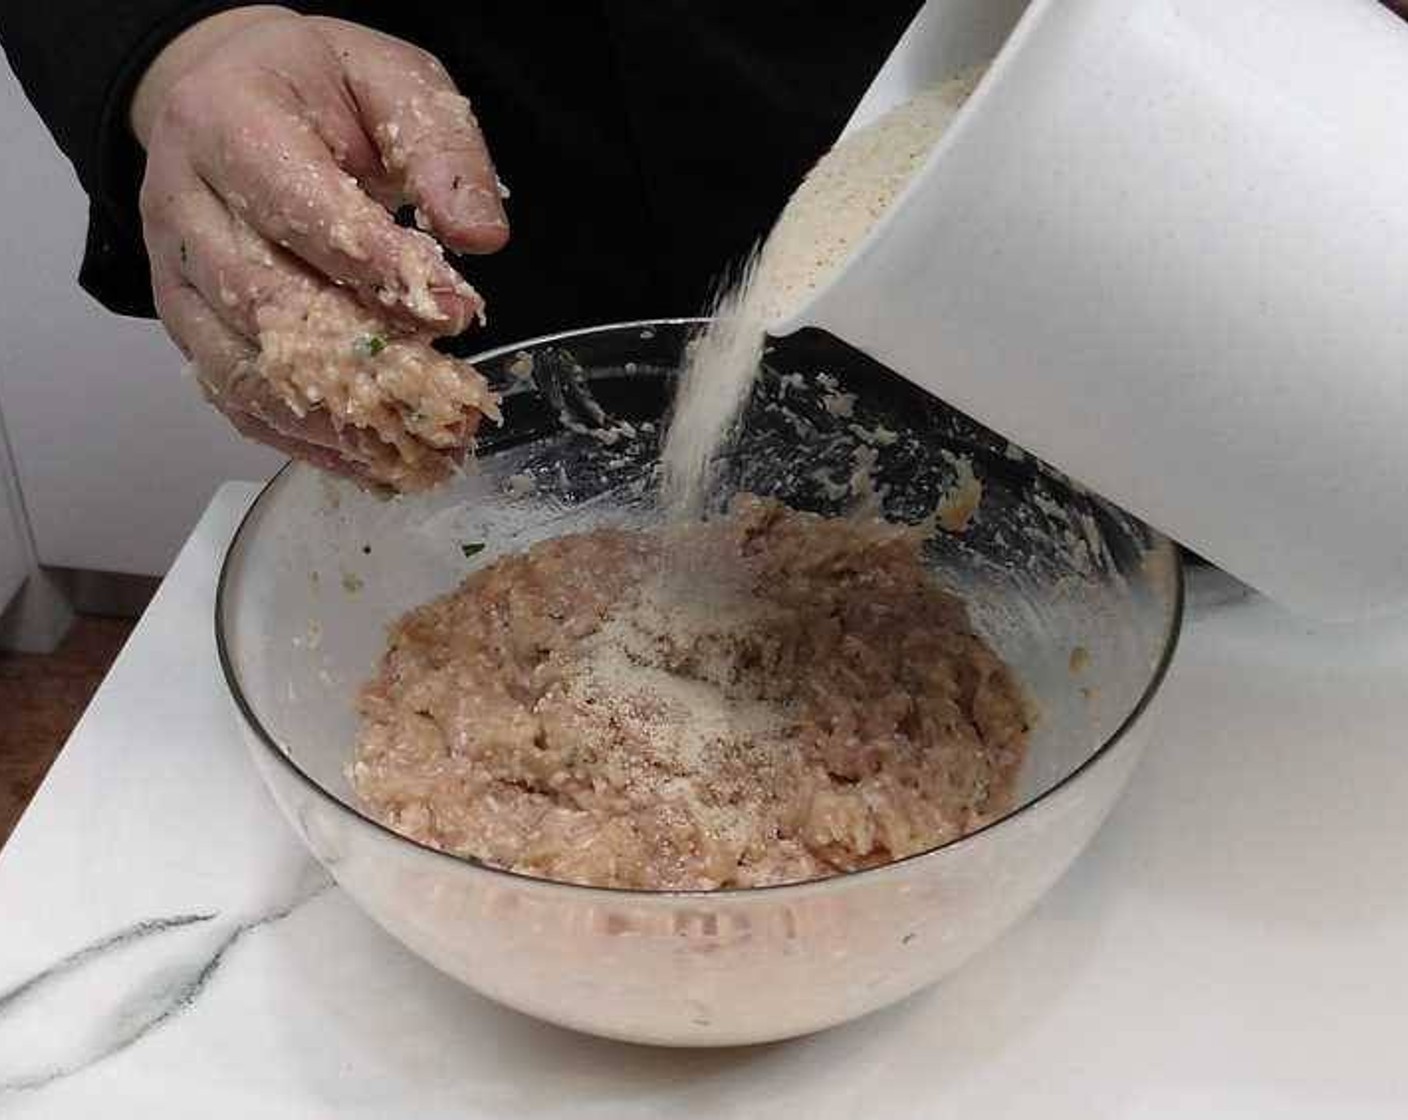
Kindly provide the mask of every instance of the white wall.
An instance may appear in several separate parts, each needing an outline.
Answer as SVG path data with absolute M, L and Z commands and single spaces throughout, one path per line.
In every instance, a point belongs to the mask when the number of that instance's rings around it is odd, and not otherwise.
M 2 421 L 0 424 L 0 615 L 3 614 L 29 574 L 32 562 L 17 486 L 12 473 L 11 459 Z
M 274 454 L 241 441 L 203 401 L 195 385 L 182 375 L 183 361 L 155 324 L 113 317 L 84 294 L 75 283 L 84 238 L 86 202 L 70 168 L 28 103 L 7 65 L 0 61 L 0 284 L 0 406 L 10 437 L 39 560 L 43 564 L 147 574 L 163 572 L 217 484 L 227 478 L 266 478 L 282 461 Z

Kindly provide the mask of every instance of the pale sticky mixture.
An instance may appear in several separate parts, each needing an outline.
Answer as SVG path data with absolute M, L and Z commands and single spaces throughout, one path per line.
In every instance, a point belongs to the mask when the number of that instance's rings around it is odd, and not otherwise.
M 305 303 L 272 305 L 259 309 L 259 352 L 253 363 L 254 372 L 277 393 L 287 409 L 303 421 L 309 413 L 323 413 L 336 434 L 339 454 L 368 482 L 406 492 L 426 489 L 449 476 L 466 453 L 481 417 L 498 418 L 497 400 L 482 377 L 469 364 L 434 350 L 426 336 L 397 334 L 340 288 L 312 292 Z
M 216 274 L 220 302 L 228 309 L 246 308 L 255 336 L 230 369 L 196 370 L 203 389 L 246 431 L 322 466 L 339 469 L 370 486 L 407 492 L 427 489 L 453 475 L 469 452 L 479 421 L 498 418 L 497 400 L 480 374 L 468 363 L 435 350 L 433 342 L 465 325 L 443 310 L 438 297 L 452 295 L 481 323 L 484 318 L 484 300 L 444 263 L 442 246 L 420 229 L 398 231 L 400 250 L 371 301 L 357 298 L 347 278 L 335 277 L 331 286 L 288 258 L 286 236 L 271 245 L 245 220 L 251 203 L 232 195 L 230 216 L 217 233 L 230 239 L 231 252 Z M 336 181 L 336 196 L 325 201 L 335 216 L 318 227 L 323 244 L 351 261 L 365 261 L 392 223 L 389 215 L 368 204 L 356 179 L 343 173 Z M 304 210 L 314 179 L 309 170 L 280 204 L 261 213 L 262 224 L 292 232 L 313 233 Z M 387 172 L 404 178 L 408 138 L 385 136 Z M 453 110 L 469 115 L 469 103 L 457 95 L 443 94 Z M 414 97 L 408 105 L 413 122 L 425 117 Z
M 350 779 L 369 812 L 398 832 L 431 846 L 531 875 L 575 883 L 650 889 L 713 889 L 793 882 L 882 864 L 950 841 L 1009 811 L 1026 744 L 1028 711 L 1010 671 L 971 626 L 963 602 L 935 584 L 920 560 L 921 532 L 875 519 L 827 519 L 742 497 L 726 518 L 656 532 L 604 530 L 553 539 L 476 571 L 456 592 L 410 613 L 395 625 L 379 674 L 360 696 L 362 723 Z

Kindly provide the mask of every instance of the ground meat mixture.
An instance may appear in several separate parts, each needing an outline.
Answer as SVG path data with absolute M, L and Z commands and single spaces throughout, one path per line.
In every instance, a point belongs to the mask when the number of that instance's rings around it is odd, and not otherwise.
M 302 421 L 310 411 L 325 414 L 336 433 L 336 451 L 367 482 L 406 492 L 424 490 L 447 478 L 466 454 L 481 416 L 498 419 L 497 401 L 480 374 L 467 363 L 434 350 L 429 336 L 397 334 L 343 290 L 333 288 L 309 293 L 308 299 L 262 308 L 259 314 L 259 353 L 253 369 Z
M 362 691 L 362 725 L 350 778 L 374 817 L 417 841 L 531 875 L 584 884 L 653 889 L 705 889 L 782 884 L 881 864 L 949 841 L 1008 811 L 1026 744 L 1028 713 L 1021 691 L 1006 666 L 973 630 L 962 602 L 936 585 L 920 563 L 921 533 L 874 519 L 826 519 L 746 497 L 724 519 L 654 533 L 605 530 L 551 540 L 474 572 L 456 592 L 406 615 L 393 629 L 379 675 Z
M 439 246 L 424 233 L 407 234 L 414 249 L 403 251 L 394 280 L 378 288 L 376 311 L 345 286 L 327 285 L 277 251 L 237 215 L 219 225 L 229 244 L 225 266 L 216 270 L 220 303 L 238 319 L 251 321 L 252 343 L 235 342 L 195 371 L 206 394 L 246 434 L 326 469 L 338 470 L 373 488 L 410 492 L 428 489 L 450 477 L 468 455 L 481 419 L 498 420 L 498 400 L 472 365 L 434 349 L 435 339 L 463 325 L 440 309 L 438 298 L 453 296 L 465 314 L 483 315 L 483 301 L 460 277 L 437 284 L 433 266 L 444 267 Z M 351 258 L 363 259 L 380 226 L 357 226 L 349 209 L 346 222 L 333 223 L 328 242 Z M 347 193 L 360 199 L 360 188 L 349 178 L 342 181 Z

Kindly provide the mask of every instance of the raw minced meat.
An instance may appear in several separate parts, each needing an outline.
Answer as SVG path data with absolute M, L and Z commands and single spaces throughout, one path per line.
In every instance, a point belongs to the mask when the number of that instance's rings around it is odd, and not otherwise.
M 548 541 L 474 572 L 456 592 L 409 613 L 394 626 L 380 672 L 360 696 L 362 723 L 350 777 L 365 807 L 391 828 L 431 846 L 531 875 L 592 885 L 654 889 L 712 889 L 799 881 L 882 864 L 952 840 L 1009 811 L 1027 739 L 1028 707 L 1010 671 L 971 626 L 964 603 L 937 585 L 921 563 L 922 533 L 875 519 L 826 519 L 743 497 L 725 519 L 651 532 L 601 530 Z
M 303 302 L 267 306 L 259 311 L 259 351 L 254 368 L 298 418 L 321 411 L 338 433 L 338 450 L 367 480 L 402 491 L 419 491 L 447 478 L 468 451 L 480 417 L 498 418 L 497 400 L 480 374 L 466 362 L 438 352 L 426 336 L 396 334 L 342 289 L 329 288 L 312 294 Z

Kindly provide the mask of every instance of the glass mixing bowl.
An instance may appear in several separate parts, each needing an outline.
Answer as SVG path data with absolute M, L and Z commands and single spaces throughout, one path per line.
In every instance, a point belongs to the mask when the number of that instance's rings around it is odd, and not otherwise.
M 449 486 L 420 499 L 381 500 L 303 466 L 289 466 L 262 492 L 232 543 L 221 575 L 215 615 L 221 664 L 259 771 L 300 837 L 354 900 L 413 952 L 487 996 L 542 1019 L 617 1039 L 676 1045 L 726 1045 L 777 1039 L 813 1031 L 888 1005 L 951 971 L 1030 908 L 1085 846 L 1126 783 L 1149 735 L 1145 713 L 1174 650 L 1182 613 L 1182 574 L 1171 542 L 820 331 L 800 333 L 772 346 L 733 452 L 720 462 L 712 495 L 717 503 L 739 489 L 781 497 L 799 507 L 839 513 L 866 491 L 896 520 L 920 521 L 973 474 L 982 497 L 964 532 L 936 532 L 925 555 L 937 577 L 967 596 L 975 624 L 1024 682 L 1038 711 L 1014 811 L 977 833 L 883 867 L 801 884 L 706 893 L 598 889 L 534 879 L 425 848 L 361 813 L 346 776 L 357 724 L 354 697 L 380 659 L 387 626 L 404 611 L 454 587 L 469 571 L 543 538 L 603 525 L 646 525 L 655 520 L 659 429 L 680 357 L 698 321 L 665 321 L 590 329 L 496 350 L 476 362 L 504 394 L 504 425 L 484 432 L 477 460 Z

